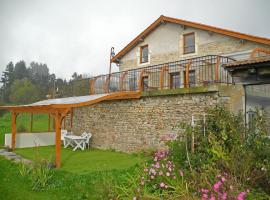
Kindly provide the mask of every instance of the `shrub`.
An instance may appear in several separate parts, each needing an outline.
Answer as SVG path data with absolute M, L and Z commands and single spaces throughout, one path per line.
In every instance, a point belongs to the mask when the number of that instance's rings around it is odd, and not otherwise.
M 43 159 L 39 159 L 38 152 L 38 150 L 36 150 L 36 156 L 34 160 L 31 164 L 28 165 L 24 163 L 20 163 L 20 166 L 19 171 L 21 176 L 25 177 L 30 178 L 32 185 L 32 190 L 37 191 L 46 189 L 47 185 L 48 187 L 52 181 L 53 177 L 53 172 L 50 166 L 51 163 L 47 160 Z
M 17 132 L 20 133 L 26 132 L 27 130 L 27 128 L 22 124 L 20 124 L 17 128 Z
M 48 166 L 49 162 L 46 160 L 38 160 L 40 161 L 35 161 L 32 167 L 31 171 L 32 189 L 36 191 L 42 190 L 46 188 L 49 184 L 53 177 L 52 171 Z

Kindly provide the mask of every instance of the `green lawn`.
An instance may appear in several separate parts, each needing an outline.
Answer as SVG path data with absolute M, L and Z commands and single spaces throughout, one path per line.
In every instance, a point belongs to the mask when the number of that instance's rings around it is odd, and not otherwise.
M 65 149 L 63 147 L 61 150 L 61 163 L 62 165 L 61 170 L 82 174 L 82 173 L 86 173 L 99 171 L 103 171 L 117 169 L 126 169 L 132 167 L 138 163 L 139 159 L 136 155 L 131 155 L 119 152 L 105 151 L 91 148 L 84 151 L 77 150 L 75 152 L 70 148 Z M 24 157 L 32 160 L 36 157 L 43 158 L 50 160 L 53 160 L 54 156 L 54 146 L 46 146 L 48 147 L 25 148 L 15 150 L 16 153 Z
M 133 174 L 141 158 L 137 155 L 132 155 L 116 152 L 92 149 L 84 151 L 77 151 L 73 152 L 72 149 L 62 149 L 61 155 L 62 157 L 62 167 L 59 169 L 53 169 L 53 179 L 49 186 L 44 191 L 32 191 L 31 186 L 32 183 L 29 177 L 22 177 L 20 174 L 20 166 L 9 161 L 0 156 L 0 178 L 1 182 L 0 189 L 0 199 L 10 200 L 11 199 L 21 200 L 36 199 L 86 199 L 93 200 L 112 199 L 112 190 L 114 186 L 125 183 L 127 177 Z M 48 147 L 38 147 L 38 149 L 33 148 L 17 149 L 15 152 L 29 159 L 34 159 L 36 154 L 44 158 L 51 158 L 54 153 L 54 146 Z
M 34 114 L 33 117 L 33 132 L 43 132 L 48 131 L 48 115 L 44 114 Z M 3 116 L 0 117 L 0 147 L 4 145 L 4 134 L 7 133 L 11 133 L 11 117 L 10 112 L 6 112 Z M 19 114 L 17 118 L 17 131 L 20 132 L 30 132 L 30 114 Z M 52 121 L 51 123 L 51 131 L 52 129 Z

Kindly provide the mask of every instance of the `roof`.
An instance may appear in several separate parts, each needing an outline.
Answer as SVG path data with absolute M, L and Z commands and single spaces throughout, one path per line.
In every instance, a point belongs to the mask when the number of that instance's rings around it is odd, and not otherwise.
M 224 65 L 225 68 L 234 68 L 241 67 L 254 64 L 260 64 L 270 62 L 270 56 L 266 56 L 266 57 L 253 58 L 244 60 L 240 60 L 232 62 L 229 63 Z
M 94 104 L 103 101 L 107 100 L 122 99 L 136 98 L 140 98 L 141 94 L 140 92 L 117 92 L 113 93 L 99 94 L 83 96 L 72 97 L 53 99 L 45 100 L 30 104 L 26 105 L 10 106 L 0 106 L 0 109 L 14 110 L 19 111 L 29 112 L 33 112 L 37 111 L 44 112 L 50 111 L 50 112 L 54 111 L 58 109 L 70 109 L 70 108 L 86 106 Z
M 169 17 L 161 15 L 158 19 L 149 26 L 127 45 L 118 53 L 111 59 L 112 62 L 116 62 L 122 57 L 136 45 L 152 31 L 160 25 L 161 23 L 166 22 L 187 26 L 217 33 L 237 38 L 255 42 L 263 44 L 270 45 L 270 39 L 242 33 L 226 29 L 216 27 L 199 23 Z

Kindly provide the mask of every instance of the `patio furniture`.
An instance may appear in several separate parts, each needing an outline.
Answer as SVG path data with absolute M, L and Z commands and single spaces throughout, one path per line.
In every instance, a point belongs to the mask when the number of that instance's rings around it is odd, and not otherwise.
M 84 145 L 86 138 L 86 137 L 79 136 L 73 135 L 69 135 L 65 136 L 65 139 L 66 143 L 64 147 L 65 148 L 69 146 L 75 147 L 73 149 L 73 151 L 76 151 L 79 147 L 82 150 L 84 150 L 84 146 L 86 145 Z
M 66 130 L 61 130 L 61 140 L 63 143 L 65 147 L 65 142 L 66 144 L 65 140 L 65 136 L 68 135 L 68 131 Z
M 92 134 L 91 133 L 87 133 L 85 142 L 84 143 L 85 146 L 84 147 L 85 149 L 87 145 L 88 150 L 90 146 L 90 140 L 92 136 Z

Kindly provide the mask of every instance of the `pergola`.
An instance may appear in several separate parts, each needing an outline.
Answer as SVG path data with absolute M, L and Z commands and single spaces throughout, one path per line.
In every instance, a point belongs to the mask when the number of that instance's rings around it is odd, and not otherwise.
M 11 147 L 14 150 L 16 146 L 16 119 L 19 113 L 46 113 L 52 115 L 55 121 L 55 165 L 58 169 L 61 165 L 61 132 L 62 122 L 65 117 L 70 113 L 71 113 L 73 108 L 91 105 L 103 101 L 108 100 L 123 99 L 140 98 L 141 94 L 140 92 L 118 92 L 114 93 L 100 94 L 93 95 L 73 97 L 46 100 L 27 105 L 11 106 L 1 106 L 0 109 L 5 109 L 11 111 L 12 134 L 12 138 Z

